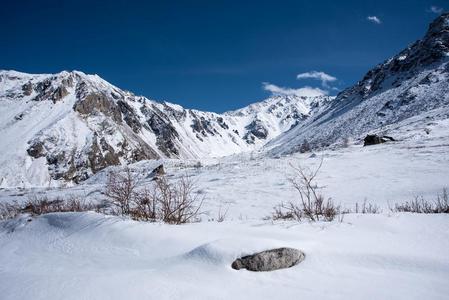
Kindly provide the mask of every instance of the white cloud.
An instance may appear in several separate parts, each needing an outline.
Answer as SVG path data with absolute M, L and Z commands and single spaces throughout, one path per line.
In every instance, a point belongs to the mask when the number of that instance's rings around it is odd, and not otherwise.
M 323 87 L 328 88 L 329 88 L 328 82 L 333 82 L 337 80 L 337 78 L 335 77 L 320 71 L 311 71 L 309 72 L 301 73 L 297 75 L 297 79 L 299 80 L 304 79 L 315 79 L 320 80 Z
M 380 24 L 383 22 L 376 16 L 369 16 L 368 15 L 367 20 L 376 24 Z
M 429 10 L 429 12 L 431 12 L 437 14 L 441 14 L 443 12 L 443 8 L 436 6 L 431 6 Z
M 300 88 L 296 89 L 284 87 L 281 87 L 270 83 L 264 82 L 263 85 L 263 89 L 270 92 L 275 95 L 287 95 L 306 96 L 310 97 L 326 95 L 328 94 L 328 92 L 319 88 L 314 88 L 307 86 Z

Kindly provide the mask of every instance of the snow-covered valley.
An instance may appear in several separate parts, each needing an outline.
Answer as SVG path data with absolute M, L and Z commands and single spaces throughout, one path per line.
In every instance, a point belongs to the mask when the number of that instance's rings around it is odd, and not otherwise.
M 449 294 L 449 201 L 449 13 L 436 19 L 423 38 L 368 72 L 362 80 L 333 97 L 325 95 L 276 95 L 238 110 L 220 114 L 189 109 L 171 103 L 154 101 L 121 89 L 96 76 L 76 71 L 37 75 L 0 70 L 0 299 L 374 299 L 447 299 Z M 285 247 L 302 250 L 306 258 L 268 272 L 256 272 L 234 269 L 233 262 L 256 253 Z M 310 214 L 305 199 L 312 200 L 315 211 Z M 174 218 L 187 205 L 187 217 Z M 298 186 L 298 176 L 305 180 Z M 290 215 L 279 209 L 290 209 Z
M 449 275 L 449 219 L 447 214 L 430 215 L 390 212 L 391 205 L 412 200 L 414 196 L 421 195 L 432 201 L 448 185 L 449 169 L 448 120 L 430 125 L 431 133 L 427 134 L 422 127 L 409 124 L 397 131 L 402 141 L 374 146 L 351 145 L 347 148 L 292 155 L 275 159 L 255 154 L 202 160 L 199 168 L 197 160 L 168 160 L 136 163 L 130 167 L 137 172 L 146 172 L 160 163 L 164 164 L 168 177 L 175 178 L 187 173 L 198 182 L 199 192 L 206 196 L 202 209 L 201 222 L 182 225 L 140 222 L 93 213 L 56 213 L 33 218 L 26 217 L 1 222 L 0 291 L 3 299 L 81 299 L 290 299 L 294 298 L 323 299 L 371 298 L 380 299 L 445 299 L 449 291 L 446 282 Z M 312 167 L 318 164 L 322 156 L 323 166 L 317 180 L 321 192 L 346 208 L 354 210 L 355 203 L 361 204 L 364 200 L 380 206 L 380 214 L 348 214 L 331 222 L 274 221 L 267 218 L 279 202 L 296 199 L 297 194 L 288 181 L 291 163 Z M 270 248 L 282 246 L 296 247 L 306 253 L 306 261 L 289 269 L 265 273 L 232 270 L 230 264 L 237 257 Z M 2 189 L 0 201 L 23 200 L 34 194 L 53 196 L 75 194 L 91 199 L 101 199 L 107 172 L 101 172 L 84 183 L 69 188 Z M 224 222 L 216 222 L 220 210 L 228 210 Z

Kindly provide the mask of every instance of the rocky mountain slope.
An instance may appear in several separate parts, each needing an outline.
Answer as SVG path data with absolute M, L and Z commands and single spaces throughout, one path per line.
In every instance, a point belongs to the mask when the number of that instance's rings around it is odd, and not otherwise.
M 235 111 L 220 114 L 189 109 L 171 103 L 155 101 L 121 90 L 95 75 L 87 75 L 78 71 L 34 75 L 11 71 L 0 71 L 0 166 L 0 187 L 53 185 L 55 181 L 80 182 L 110 165 L 126 164 L 149 159 L 171 158 L 192 159 L 224 156 L 262 148 L 276 155 L 301 151 L 305 140 L 313 149 L 340 143 L 347 138 L 362 139 L 367 133 L 389 130 L 393 125 L 397 127 L 413 118 L 414 127 L 419 123 L 424 127 L 433 120 L 449 119 L 449 14 L 443 14 L 432 23 L 422 40 L 416 42 L 392 58 L 370 70 L 360 82 L 340 93 L 336 98 L 326 97 L 272 96 L 266 100 Z
M 223 156 L 259 148 L 273 138 L 297 125 L 308 117 L 314 108 L 329 101 L 329 97 L 316 97 L 274 96 L 264 101 L 236 111 L 223 114 L 187 109 L 175 104 L 158 102 L 121 90 L 95 75 L 87 75 L 78 71 L 35 75 L 11 71 L 0 71 L 0 136 L 2 140 L 0 147 L 0 186 L 46 185 L 55 180 L 79 182 L 110 165 L 125 164 L 147 159 L 172 158 L 188 159 Z
M 361 139 L 369 132 L 386 130 L 389 125 L 396 124 L 412 117 L 423 115 L 422 121 L 423 127 L 433 119 L 445 119 L 449 117 L 449 13 L 442 15 L 430 24 L 428 31 L 422 39 L 414 43 L 393 57 L 369 71 L 357 84 L 341 92 L 327 109 L 309 118 L 294 129 L 276 138 L 267 145 L 271 152 L 277 154 L 284 154 L 298 151 L 305 140 L 314 148 L 325 147 L 336 143 L 340 143 L 347 138 Z

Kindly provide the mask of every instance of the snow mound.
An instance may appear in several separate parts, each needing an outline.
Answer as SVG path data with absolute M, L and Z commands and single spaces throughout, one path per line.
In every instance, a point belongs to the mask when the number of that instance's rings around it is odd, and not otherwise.
M 266 239 L 261 239 L 248 238 L 244 239 L 223 239 L 204 244 L 190 251 L 186 254 L 183 257 L 189 260 L 194 260 L 219 265 L 225 264 L 229 265 L 237 258 L 270 249 L 281 247 L 282 243 L 274 240 Z
M 449 223 L 445 215 L 347 215 L 344 223 L 275 225 L 271 223 L 211 222 L 173 226 L 161 224 L 135 222 L 114 217 L 107 217 L 94 213 L 64 213 L 36 217 L 29 221 L 25 218 L 0 223 L 0 291 L 3 299 L 180 299 L 360 299 L 364 298 L 387 299 L 446 299 L 449 289 L 446 283 L 449 272 L 449 257 L 447 251 L 449 244 Z M 265 273 L 238 272 L 229 267 L 234 258 L 281 246 L 303 249 L 307 257 L 300 267 Z

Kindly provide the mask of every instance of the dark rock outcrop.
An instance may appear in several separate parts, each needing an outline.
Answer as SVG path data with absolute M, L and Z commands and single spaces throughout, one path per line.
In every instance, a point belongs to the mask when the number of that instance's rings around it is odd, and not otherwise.
M 164 167 L 162 164 L 160 165 L 151 171 L 147 177 L 150 178 L 157 178 L 166 174 L 164 168 Z
M 123 115 L 123 118 L 127 125 L 130 126 L 135 133 L 139 133 L 141 130 L 142 126 L 136 113 L 132 107 L 127 103 L 124 101 L 120 100 L 116 102 L 120 110 Z
M 211 135 L 213 136 L 218 133 L 212 125 L 210 120 L 206 120 L 203 116 L 199 117 L 195 112 L 191 111 L 190 112 L 191 116 L 193 117 L 192 122 L 191 128 L 192 128 L 194 132 L 201 133 L 202 136 L 206 137 L 207 135 Z
M 30 96 L 32 94 L 33 90 L 33 86 L 31 82 L 27 82 L 29 83 L 24 84 L 22 87 L 23 94 L 26 96 Z
M 290 248 L 279 248 L 260 252 L 255 254 L 242 257 L 237 259 L 232 263 L 231 267 L 236 270 L 245 269 L 252 271 L 271 271 L 285 268 L 289 268 L 296 265 L 301 262 L 305 259 L 305 254 L 301 251 L 296 249 Z
M 257 119 L 253 121 L 248 125 L 244 128 L 248 130 L 244 137 L 245 140 L 250 144 L 254 144 L 255 140 L 255 138 L 262 139 L 266 139 L 268 135 L 268 130 L 264 127 L 262 122 Z
M 174 141 L 180 136 L 173 125 L 170 120 L 163 117 L 164 116 L 162 112 L 154 106 L 152 107 L 153 109 L 151 110 L 144 106 L 141 106 L 141 111 L 147 118 L 146 122 L 149 130 L 151 130 L 156 136 L 156 143 L 158 147 L 163 153 L 169 157 L 177 156 L 179 155 L 179 151 L 175 145 Z
M 57 77 L 51 77 L 39 82 L 35 85 L 29 82 L 22 86 L 22 90 L 25 96 L 31 95 L 33 90 L 36 94 L 33 100 L 36 101 L 40 101 L 51 100 L 55 103 L 61 100 L 69 94 L 67 88 L 73 86 L 73 79 L 69 74 L 69 76 L 56 83 Z
M 90 168 L 94 174 L 99 171 L 109 166 L 114 165 L 119 165 L 120 163 L 119 156 L 115 152 L 113 148 L 108 144 L 104 138 L 100 140 L 100 146 L 99 144 L 96 136 L 95 136 L 89 152 L 88 151 L 88 156 L 89 164 Z
M 112 118 L 116 122 L 120 124 L 122 123 L 121 111 L 114 101 L 113 101 L 103 94 L 101 93 L 90 93 L 83 98 L 76 102 L 73 109 L 82 115 L 94 115 L 97 113 L 101 113 Z
M 58 100 L 59 101 L 69 94 L 66 88 L 67 87 L 61 86 L 56 88 L 52 95 L 52 99 L 55 104 Z
M 374 145 L 384 143 L 390 141 L 395 141 L 395 139 L 389 136 L 379 136 L 374 134 L 372 135 L 367 135 L 364 139 L 364 146 Z
M 34 158 L 37 158 L 45 156 L 45 154 L 44 143 L 40 141 L 34 141 L 30 143 L 30 147 L 27 150 L 28 155 L 29 155 Z

